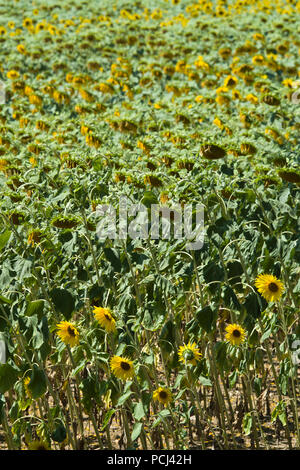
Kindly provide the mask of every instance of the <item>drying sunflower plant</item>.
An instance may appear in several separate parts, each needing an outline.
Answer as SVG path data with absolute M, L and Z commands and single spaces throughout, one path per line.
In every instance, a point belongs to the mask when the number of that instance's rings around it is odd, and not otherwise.
M 106 0 L 12 0 L 0 4 L 0 448 L 15 450 L 83 450 L 300 449 L 300 321 L 299 156 L 300 102 L 300 2 L 296 0 Z M 149 219 L 138 237 L 123 230 L 122 236 L 99 237 L 99 208 L 111 208 L 117 218 L 125 211 L 120 202 L 123 198 L 149 215 L 155 205 L 164 215 L 174 207 L 184 208 L 202 206 L 204 214 L 204 242 L 194 250 L 184 237 L 175 237 L 176 214 L 169 219 L 170 236 L 151 237 Z M 136 213 L 129 213 L 129 227 Z

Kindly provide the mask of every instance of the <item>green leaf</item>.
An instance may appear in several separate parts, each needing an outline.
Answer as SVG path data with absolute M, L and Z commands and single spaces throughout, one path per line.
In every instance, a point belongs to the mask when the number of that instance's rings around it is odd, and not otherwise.
M 196 317 L 198 322 L 203 329 L 208 333 L 211 331 L 213 322 L 214 316 L 212 309 L 208 306 L 207 306 L 202 309 L 196 312 Z
M 85 367 L 86 363 L 86 359 L 82 360 L 80 364 L 73 370 L 71 376 L 75 376 L 76 375 Z
M 82 390 L 83 396 L 82 401 L 84 406 L 87 411 L 91 411 L 90 410 L 93 404 L 93 399 L 97 402 L 106 390 L 106 388 L 103 381 L 98 382 L 100 381 L 93 376 L 89 376 L 82 380 L 81 379 L 80 388 Z
M 132 394 L 133 393 L 130 389 L 129 391 L 122 395 L 119 399 L 117 403 L 117 406 L 119 406 L 123 405 L 126 401 Z
M 158 416 L 154 422 L 153 421 L 152 428 L 153 428 L 157 426 L 163 419 L 169 416 L 170 416 L 170 411 L 168 409 L 164 409 L 158 413 Z
M 260 343 L 262 343 L 268 338 L 269 338 L 272 332 L 272 328 L 270 328 L 264 332 L 262 336 L 261 335 Z
M 44 304 L 45 301 L 43 299 L 40 299 L 29 302 L 27 305 L 25 313 L 26 316 L 38 315 L 38 318 L 41 318 L 42 314 L 43 314 Z
M 209 283 L 215 281 L 223 281 L 225 275 L 224 273 L 224 269 L 219 265 L 212 261 L 210 261 L 203 269 L 203 275 L 206 282 Z
M 220 342 L 216 342 L 214 346 L 214 351 L 216 358 L 217 363 L 221 369 L 224 369 L 224 367 L 226 360 L 227 354 L 227 350 L 226 343 L 224 342 L 218 341 Z
M 3 249 L 8 242 L 10 238 L 11 234 L 11 231 L 7 230 L 5 232 L 0 235 L 0 252 Z
M 145 416 L 145 414 L 144 407 L 142 402 L 138 402 L 135 406 L 134 408 L 134 412 L 133 414 L 136 420 L 139 421 Z
M 241 306 L 235 293 L 231 287 L 229 286 L 225 286 L 224 293 L 224 300 L 225 306 L 231 309 L 233 309 L 240 310 Z
M 230 388 L 233 388 L 234 387 L 236 383 L 238 378 L 238 373 L 236 369 L 235 371 L 233 371 L 229 377 L 229 382 Z
M 273 410 L 271 414 L 271 422 L 274 422 L 278 417 L 284 426 L 287 424 L 286 417 L 286 411 L 284 402 L 280 401 Z
M 210 379 L 206 377 L 202 376 L 200 376 L 199 379 L 200 383 L 204 386 L 212 386 L 212 383 Z
M 139 436 L 141 432 L 143 427 L 143 423 L 139 422 L 135 423 L 131 436 L 132 441 L 135 441 Z
M 247 295 L 247 296 L 243 305 L 247 312 L 252 318 L 256 319 L 260 317 L 261 316 L 261 312 L 267 307 L 267 304 L 265 300 L 256 293 L 252 292 Z
M 163 417 L 161 418 L 165 418 L 169 416 L 170 416 L 171 413 L 170 412 L 168 409 L 164 409 L 159 412 L 159 416 Z
M 148 208 L 151 208 L 152 203 L 153 204 L 157 204 L 159 203 L 157 198 L 153 192 L 151 191 L 146 191 L 144 194 L 143 199 L 142 197 L 141 203 Z
M 19 405 L 17 401 L 15 401 L 10 408 L 9 413 L 10 418 L 12 421 L 12 422 L 16 420 L 18 417 L 19 409 Z
M 34 364 L 32 370 L 31 379 L 28 385 L 28 388 L 30 391 L 33 399 L 36 399 L 40 397 L 46 392 L 47 388 L 47 383 L 45 374 L 43 370 L 38 368 L 38 366 Z
M 61 421 L 56 427 L 55 429 L 51 435 L 52 440 L 56 442 L 62 442 L 66 439 L 67 433 L 66 435 L 66 430 L 64 425 Z
M 12 302 L 11 300 L 1 295 L 0 296 L 0 303 L 11 304 Z
M 104 254 L 106 258 L 111 264 L 114 269 L 115 272 L 120 272 L 122 268 L 122 263 L 121 263 L 119 255 L 116 249 L 107 248 L 103 248 Z
M 253 421 L 252 415 L 251 413 L 247 413 L 244 415 L 243 422 L 243 430 L 245 434 L 245 435 L 249 435 L 251 432 Z
M 70 292 L 65 289 L 54 288 L 50 293 L 50 296 L 56 308 L 59 312 L 63 314 L 66 320 L 70 320 L 72 312 L 74 311 L 75 306 L 75 302 L 73 297 Z
M 240 262 L 238 261 L 229 261 L 226 265 L 226 267 L 228 275 L 229 282 L 232 286 L 233 285 L 240 282 L 241 278 L 241 276 L 243 273 L 243 268 Z
M 44 338 L 43 334 L 39 331 L 35 329 L 34 334 L 32 338 L 32 347 L 33 345 L 34 349 L 39 350 L 41 346 L 42 346 L 44 342 Z
M 8 363 L 5 363 L 0 365 L 0 393 L 4 394 L 6 392 L 12 388 L 16 382 L 18 378 L 18 373 L 17 369 L 12 366 L 12 365 Z
M 163 351 L 167 353 L 171 353 L 173 350 L 173 345 L 175 341 L 175 330 L 176 326 L 174 322 L 170 320 L 168 320 L 163 327 L 161 331 L 161 333 L 159 337 L 159 342 Z
M 103 424 L 101 428 L 101 432 L 102 430 L 103 432 L 109 423 L 110 419 L 116 411 L 116 409 L 110 409 L 105 415 L 103 422 Z

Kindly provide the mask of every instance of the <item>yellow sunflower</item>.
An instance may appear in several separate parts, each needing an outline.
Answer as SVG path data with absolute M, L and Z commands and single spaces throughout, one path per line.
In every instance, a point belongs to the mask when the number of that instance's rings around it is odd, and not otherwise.
M 183 364 L 187 364 L 196 365 L 196 362 L 200 360 L 201 356 L 201 354 L 195 343 L 190 343 L 190 342 L 186 345 L 185 343 L 184 345 L 179 347 L 178 353 L 179 359 Z
M 7 73 L 7 77 L 10 79 L 14 79 L 19 78 L 20 75 L 18 71 L 14 70 L 9 70 Z
M 114 356 L 111 360 L 110 364 L 112 372 L 113 372 L 116 377 L 121 379 L 122 380 L 127 380 L 133 377 L 134 375 L 134 369 L 133 362 L 126 357 Z
M 78 344 L 79 342 L 79 333 L 77 329 L 72 324 L 67 321 L 63 321 L 56 325 L 58 330 L 57 333 L 61 340 L 66 344 L 71 346 L 72 347 Z
M 26 54 L 26 49 L 24 45 L 22 44 L 18 44 L 17 47 L 18 52 L 23 53 L 21 54 Z
M 228 76 L 227 76 L 224 82 L 224 87 L 233 88 L 237 85 L 238 81 L 239 80 L 235 77 L 230 75 Z
M 113 332 L 116 330 L 116 322 L 109 309 L 108 308 L 94 307 L 93 314 L 94 312 L 95 319 L 99 322 L 100 326 L 104 328 L 108 333 Z
M 33 23 L 32 19 L 30 18 L 25 18 L 23 21 L 23 26 L 27 28 L 28 28 L 32 27 Z
M 49 445 L 46 441 L 42 440 L 34 440 L 28 444 L 29 450 L 36 450 L 40 451 L 51 450 L 50 446 Z
M 24 378 L 23 382 L 26 393 L 29 398 L 32 398 L 32 395 L 30 390 L 28 386 L 28 385 L 31 380 L 30 376 L 28 376 Z
M 160 387 L 154 391 L 153 394 L 153 399 L 156 401 L 158 401 L 166 406 L 171 402 L 173 398 L 171 392 L 168 388 Z
M 227 333 L 225 336 L 226 340 L 232 344 L 233 345 L 237 346 L 244 342 L 246 333 L 245 332 L 245 331 L 240 325 L 236 324 L 230 324 L 224 329 Z
M 275 276 L 267 274 L 260 274 L 255 281 L 255 285 L 263 297 L 268 301 L 274 301 L 279 300 L 285 290 L 282 281 L 278 280 Z

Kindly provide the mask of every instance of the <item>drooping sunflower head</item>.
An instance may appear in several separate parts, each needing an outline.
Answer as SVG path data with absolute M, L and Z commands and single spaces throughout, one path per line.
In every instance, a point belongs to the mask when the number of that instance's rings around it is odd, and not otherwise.
M 26 393 L 29 398 L 32 398 L 32 395 L 30 390 L 28 386 L 30 381 L 31 381 L 31 380 L 30 376 L 26 376 L 23 380 L 23 383 L 25 390 Z
M 257 288 L 259 293 L 268 301 L 275 301 L 280 299 L 284 290 L 284 286 L 282 281 L 278 280 L 275 276 L 267 274 L 260 274 L 255 281 L 255 285 Z
M 156 401 L 158 401 L 166 406 L 171 402 L 173 398 L 171 392 L 168 388 L 160 387 L 154 391 L 153 394 L 153 399 Z
M 197 361 L 199 361 L 201 357 L 201 352 L 200 354 L 198 347 L 197 349 L 196 343 L 190 343 L 190 341 L 187 345 L 185 344 L 179 348 L 178 353 L 179 359 L 183 364 L 187 364 L 196 365 Z
M 230 324 L 224 329 L 227 333 L 225 336 L 226 340 L 232 344 L 233 345 L 237 346 L 244 342 L 246 334 L 245 331 L 240 325 L 236 324 Z
M 44 451 L 51 450 L 50 446 L 49 445 L 46 441 L 37 439 L 29 443 L 28 446 L 29 450 L 33 450 Z
M 110 332 L 114 332 L 116 329 L 116 322 L 111 312 L 108 308 L 94 307 L 93 314 L 94 312 L 95 319 L 99 322 L 100 326 L 104 328 L 108 333 Z
M 122 380 L 127 380 L 133 377 L 134 375 L 134 367 L 133 362 L 126 357 L 115 356 L 111 359 L 110 363 L 111 369 L 114 374 L 116 377 L 121 379 Z
M 230 75 L 228 76 L 227 76 L 224 82 L 224 86 L 229 88 L 233 88 L 237 85 L 238 81 L 239 80 L 235 77 Z
M 78 344 L 79 342 L 79 333 L 75 326 L 70 323 L 71 322 L 65 321 L 63 321 L 57 324 L 57 334 L 64 343 L 71 346 L 72 347 Z

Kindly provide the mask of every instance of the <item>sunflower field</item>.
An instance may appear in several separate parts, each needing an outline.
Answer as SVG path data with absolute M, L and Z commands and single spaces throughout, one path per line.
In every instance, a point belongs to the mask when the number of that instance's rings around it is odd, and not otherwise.
M 299 237 L 300 71 L 300 0 L 0 0 L 0 450 L 177 450 L 300 449 L 300 241 Z M 169 207 L 201 204 L 204 208 L 204 239 L 202 248 L 191 250 L 185 239 L 140 237 L 100 238 L 97 234 L 99 205 L 111 205 L 120 213 L 119 200 L 124 196 L 135 205 Z

